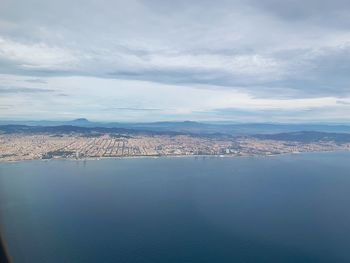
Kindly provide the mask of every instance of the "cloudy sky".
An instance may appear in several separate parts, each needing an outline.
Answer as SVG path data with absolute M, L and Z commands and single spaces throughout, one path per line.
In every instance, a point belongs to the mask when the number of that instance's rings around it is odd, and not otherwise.
M 146 0 L 62 0 L 58 1 L 40 0 L 0 0 L 0 119 L 27 120 L 49 119 L 62 120 L 84 117 L 94 120 L 113 121 L 143 121 L 180 120 L 254 122 L 350 122 L 350 2 L 346 0 L 232 0 L 226 1 L 194 0 L 190 1 Z

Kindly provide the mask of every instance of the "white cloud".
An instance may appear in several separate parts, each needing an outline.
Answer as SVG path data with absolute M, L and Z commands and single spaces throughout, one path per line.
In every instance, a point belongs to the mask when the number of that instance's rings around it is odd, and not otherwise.
M 61 48 L 55 47 L 49 47 L 47 44 L 43 43 L 25 44 L 6 39 L 0 37 L 0 58 L 8 60 L 18 64 L 25 68 L 55 69 L 68 69 L 78 62 L 78 59 L 69 51 Z
M 344 103 L 339 105 L 339 99 L 331 97 L 300 99 L 289 99 L 285 100 L 253 98 L 250 94 L 218 87 L 210 89 L 200 89 L 187 86 L 159 84 L 143 81 L 104 79 L 89 77 L 55 77 L 47 78 L 42 82 L 28 82 L 28 77 L 19 77 L 8 75 L 2 75 L 0 79 L 8 85 L 21 85 L 25 84 L 29 87 L 35 88 L 50 87 L 55 91 L 43 100 L 43 94 L 32 96 L 26 93 L 18 94 L 15 98 L 8 96 L 0 97 L 0 105 L 16 104 L 16 111 L 10 108 L 1 110 L 3 115 L 18 118 L 22 116 L 34 116 L 38 118 L 63 118 L 84 116 L 88 118 L 111 121 L 146 121 L 170 119 L 178 120 L 211 118 L 210 112 L 229 109 L 231 110 L 256 112 L 263 111 L 277 111 L 289 113 L 304 111 L 312 111 L 318 119 L 317 112 L 325 108 L 334 108 L 339 115 L 339 109 L 350 108 Z M 226 118 L 230 120 L 235 120 L 235 113 L 215 116 L 215 118 Z M 329 116 L 335 116 L 328 112 L 323 120 L 330 121 Z M 122 108 L 141 109 L 134 111 L 126 111 Z M 148 111 L 143 109 L 158 109 L 155 111 Z M 342 102 L 350 100 L 350 98 L 344 98 Z M 204 113 L 199 117 L 198 112 Z M 297 118 L 302 119 L 303 115 Z
M 68 117 L 75 115 L 98 118 L 113 119 L 144 118 L 149 119 L 184 118 L 188 119 L 199 117 L 195 112 L 203 112 L 201 118 L 210 117 L 209 111 L 229 109 L 255 111 L 257 117 L 260 110 L 288 112 L 310 110 L 308 117 L 329 119 L 344 115 L 340 109 L 347 111 L 347 104 L 337 105 L 336 100 L 350 98 L 350 40 L 348 16 L 350 5 L 344 0 L 322 1 L 311 0 L 306 2 L 288 1 L 282 5 L 276 0 L 188 1 L 138 0 L 122 1 L 102 0 L 53 1 L 39 0 L 3 0 L 0 9 L 0 63 L 1 85 L 8 87 L 39 88 L 55 90 L 56 94 L 40 94 L 41 102 L 28 94 L 2 95 L 1 102 L 19 105 L 17 112 L 10 112 L 8 108 L 1 108 L 1 113 L 13 116 L 45 116 Z M 101 110 L 115 107 L 162 108 L 159 112 L 126 111 L 122 112 Z M 27 78 L 43 78 L 44 82 L 34 81 L 28 83 Z M 322 107 L 327 107 L 330 112 L 319 115 Z M 295 113 L 296 119 L 304 117 Z

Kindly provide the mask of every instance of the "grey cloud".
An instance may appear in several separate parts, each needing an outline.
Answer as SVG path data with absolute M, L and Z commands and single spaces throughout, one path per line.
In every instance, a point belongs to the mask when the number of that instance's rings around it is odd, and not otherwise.
M 214 70 L 208 71 L 210 70 L 191 69 L 193 70 L 185 69 L 178 68 L 176 69 L 153 69 L 134 71 L 122 71 L 112 72 L 107 75 L 113 78 L 135 80 L 144 80 L 161 83 L 174 85 L 179 84 L 210 84 L 214 85 L 225 86 L 230 84 L 230 80 L 226 74 L 221 72 L 215 72 Z
M 60 93 L 58 94 L 57 95 L 57 96 L 62 97 L 69 97 L 69 95 L 68 94 Z
M 337 100 L 337 104 L 342 105 L 350 106 L 350 101 Z
M 82 73 L 77 71 L 71 71 L 56 69 L 50 69 L 32 68 L 28 68 L 24 67 L 21 63 L 14 61 L 9 60 L 11 59 L 5 59 L 0 57 L 0 74 L 10 74 L 31 77 L 40 77 L 63 76 L 82 75 Z M 44 83 L 42 82 L 30 80 L 26 80 L 27 82 L 38 83 Z M 0 50 L 1 52 L 1 48 L 0 46 Z
M 26 82 L 33 83 L 38 83 L 45 84 L 48 82 L 46 81 L 45 80 L 36 78 L 37 79 L 29 79 L 25 80 Z
M 15 87 L 6 87 L 0 86 L 0 94 L 4 94 L 21 93 L 26 93 L 30 94 L 35 93 L 48 93 L 56 91 L 51 89 L 33 88 Z
M 0 109 L 1 109 L 5 110 L 10 109 L 14 107 L 13 105 L 1 105 L 0 103 Z
M 67 0 L 57 1 L 33 0 L 24 1 L 14 0 L 4 0 L 5 5 L 0 11 L 0 22 L 4 20 L 13 27 L 0 27 L 0 36 L 27 45 L 45 43 L 48 47 L 66 49 L 77 61 L 68 66 L 64 63 L 47 68 L 35 67 L 23 67 L 23 62 L 15 57 L 1 56 L 1 42 L 0 46 L 0 73 L 40 77 L 67 76 L 92 76 L 102 78 L 141 80 L 174 85 L 183 84 L 197 86 L 218 86 L 229 89 L 237 89 L 257 97 L 292 98 L 331 96 L 341 97 L 350 95 L 350 38 L 348 31 L 350 24 L 350 2 L 346 0 L 314 0 L 302 1 L 290 0 L 282 1 L 278 0 L 188 1 L 137 0 L 125 1 L 86 1 L 80 0 L 72 2 Z M 269 66 L 264 64 L 253 67 L 252 73 L 225 68 L 224 62 L 239 56 L 263 56 L 277 62 L 277 66 L 270 71 L 263 71 Z M 190 66 L 188 61 L 180 59 L 190 57 L 194 59 L 200 56 L 216 56 L 219 62 L 204 61 Z M 335 38 L 339 43 L 327 43 Z M 212 62 L 216 66 L 208 67 Z
M 282 58 L 280 53 L 272 54 L 275 59 L 280 61 L 287 60 L 288 64 L 284 71 L 282 76 L 269 76 L 247 75 L 233 72 L 229 72 L 224 69 L 186 68 L 156 68 L 136 70 L 131 68 L 127 70 L 108 73 L 110 77 L 125 79 L 144 80 L 168 84 L 196 84 L 219 86 L 229 88 L 233 88 L 250 93 L 256 97 L 280 97 L 278 98 L 333 96 L 340 97 L 350 95 L 350 46 L 343 48 L 329 48 L 319 50 L 320 54 L 314 55 L 312 50 L 298 50 L 286 51 Z
M 124 107 L 110 107 L 103 109 L 106 111 L 116 110 L 127 111 L 146 111 L 144 112 L 149 111 L 149 112 L 156 111 L 163 111 L 163 109 L 153 108 L 140 108 Z
M 262 1 L 256 0 L 252 0 L 248 2 L 252 5 L 262 9 L 266 12 L 273 14 L 277 16 L 282 19 L 297 21 L 304 20 L 317 19 L 316 22 L 322 22 L 318 20 L 321 19 L 326 23 L 331 23 L 335 20 L 342 19 L 344 20 L 341 22 L 346 22 L 345 19 L 347 17 L 342 17 L 342 15 L 349 15 L 350 2 L 346 0 L 335 0 L 331 1 L 327 0 L 310 0 L 306 1 L 286 0 L 282 1 L 276 0 L 266 0 Z M 326 15 L 330 19 L 324 19 Z

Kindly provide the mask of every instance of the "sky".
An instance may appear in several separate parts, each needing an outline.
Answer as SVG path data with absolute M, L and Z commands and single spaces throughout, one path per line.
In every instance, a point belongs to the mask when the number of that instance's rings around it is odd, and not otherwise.
M 58 1 L 38 0 L 0 0 L 0 120 L 68 120 L 78 118 L 86 118 L 96 121 L 126 121 L 135 122 L 192 120 L 197 121 L 264 122 L 321 122 L 350 123 L 350 1 L 346 0 L 243 0 L 215 1 L 203 0 L 179 1 L 161 0 L 62 0 Z

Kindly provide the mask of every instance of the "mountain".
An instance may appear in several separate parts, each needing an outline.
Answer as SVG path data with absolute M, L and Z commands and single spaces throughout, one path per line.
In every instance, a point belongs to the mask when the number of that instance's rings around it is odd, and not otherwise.
M 350 141 L 350 134 L 346 133 L 329 133 L 323 132 L 307 131 L 303 131 L 301 132 L 294 132 L 286 133 L 270 134 L 258 135 L 254 135 L 254 137 L 261 139 L 277 140 L 282 141 L 289 141 L 306 143 L 319 142 L 328 142 L 330 141 L 338 143 L 349 143 Z
M 175 132 L 201 134 L 211 134 L 218 133 L 230 135 L 239 135 L 270 134 L 294 132 L 306 131 L 310 131 L 342 133 L 350 133 L 350 125 L 326 124 L 295 124 L 273 123 L 214 123 L 189 121 L 175 122 L 167 122 L 133 123 L 111 122 L 92 122 L 85 118 L 80 118 L 75 120 L 67 121 L 0 121 L 0 125 L 18 125 L 39 126 L 43 126 L 47 127 L 52 126 L 64 126 L 68 125 L 80 127 L 86 127 L 115 128 L 159 132 Z
M 91 123 L 87 120 L 89 119 L 83 118 L 79 118 L 71 121 L 69 121 L 70 123 L 79 124 L 86 124 Z
M 23 134 L 45 134 L 56 135 L 77 133 L 81 134 L 92 135 L 105 134 L 103 133 L 114 134 L 129 134 L 134 135 L 138 134 L 157 135 L 164 135 L 162 134 L 171 135 L 177 135 L 184 134 L 179 132 L 171 131 L 160 131 L 140 130 L 121 128 L 96 127 L 86 127 L 69 125 L 49 126 L 38 126 L 18 125 L 14 125 L 11 124 L 7 125 L 0 125 L 0 133 L 7 134 L 14 134 L 18 133 Z

